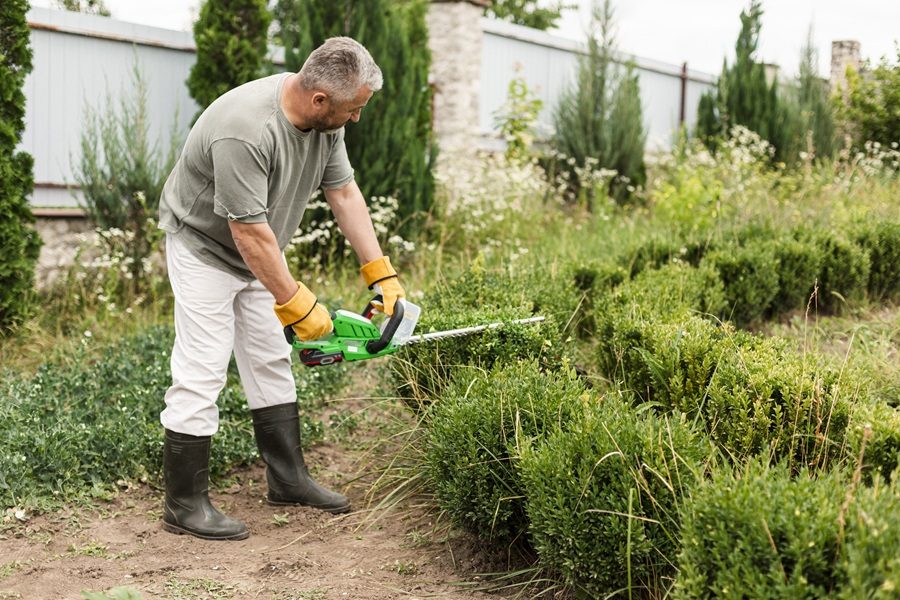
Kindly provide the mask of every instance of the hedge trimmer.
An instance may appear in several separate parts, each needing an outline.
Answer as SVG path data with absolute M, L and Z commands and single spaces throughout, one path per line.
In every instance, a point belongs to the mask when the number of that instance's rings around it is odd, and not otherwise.
M 543 321 L 544 317 L 540 316 L 504 322 L 499 322 L 425 334 L 413 335 L 420 311 L 419 307 L 403 299 L 398 300 L 394 308 L 394 314 L 383 322 L 381 328 L 372 322 L 376 309 L 376 302 L 381 302 L 381 297 L 376 295 L 361 314 L 341 309 L 332 314 L 334 328 L 332 333 L 320 339 L 305 342 L 297 339 L 290 326 L 285 327 L 284 332 L 288 343 L 298 350 L 301 361 L 308 367 L 328 365 L 344 361 L 364 360 L 392 354 L 407 345 L 469 335 L 514 324 L 529 324 Z

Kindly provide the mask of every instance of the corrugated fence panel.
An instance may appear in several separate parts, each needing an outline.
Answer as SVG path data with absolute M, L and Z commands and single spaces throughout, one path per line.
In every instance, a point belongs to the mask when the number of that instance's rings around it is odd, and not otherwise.
M 482 52 L 482 73 L 479 123 L 483 138 L 489 147 L 498 148 L 503 146 L 496 136 L 495 115 L 507 100 L 509 82 L 519 75 L 544 104 L 538 119 L 538 129 L 543 135 L 552 131 L 554 112 L 561 97 L 575 81 L 578 59 L 585 51 L 584 45 L 542 32 L 491 19 L 482 19 L 481 25 L 484 32 Z M 682 79 L 680 66 L 624 55 L 621 59 L 633 62 L 638 72 L 645 125 L 648 130 L 648 150 L 669 148 L 678 129 L 680 120 Z M 700 95 L 714 84 L 715 77 L 690 70 L 687 74 L 684 113 L 686 126 L 693 127 Z
M 116 104 L 123 98 L 134 98 L 135 88 L 132 72 L 136 65 L 147 84 L 147 104 L 152 140 L 157 140 L 161 150 L 167 150 L 173 127 L 179 137 L 184 137 L 197 106 L 187 91 L 185 81 L 195 60 L 192 34 L 125 23 L 107 18 L 33 7 L 28 14 L 34 58 L 34 67 L 25 84 L 27 98 L 26 123 L 22 147 L 35 157 L 35 189 L 31 203 L 37 207 L 68 207 L 77 205 L 77 200 L 65 186 L 74 183 L 73 166 L 80 158 L 80 140 L 87 110 L 97 110 L 101 116 L 107 113 L 109 98 Z

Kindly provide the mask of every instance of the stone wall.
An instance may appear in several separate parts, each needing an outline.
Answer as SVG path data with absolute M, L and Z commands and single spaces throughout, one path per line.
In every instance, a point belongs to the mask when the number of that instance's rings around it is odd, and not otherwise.
M 831 57 L 831 69 L 830 86 L 833 92 L 839 87 L 846 90 L 846 72 L 848 65 L 859 71 L 861 63 L 860 42 L 853 40 L 839 40 L 832 42 Z
M 454 155 L 472 152 L 479 135 L 479 94 L 482 54 L 482 31 L 480 23 L 486 0 L 432 1 L 427 18 L 429 33 L 429 45 L 432 56 L 431 76 L 434 93 L 433 121 L 435 134 L 443 160 L 452 160 Z
M 72 215 L 66 216 L 38 216 L 36 220 L 36 228 L 43 242 L 36 268 L 36 283 L 39 288 L 44 288 L 54 283 L 74 261 L 80 244 L 79 237 L 92 232 L 92 227 L 85 217 Z

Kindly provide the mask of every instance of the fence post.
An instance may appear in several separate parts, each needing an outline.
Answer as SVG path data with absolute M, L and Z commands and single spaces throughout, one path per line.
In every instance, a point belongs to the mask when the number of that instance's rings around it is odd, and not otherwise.
M 680 77 L 680 92 L 679 115 L 679 127 L 683 128 L 686 118 L 686 105 L 687 83 L 688 80 L 687 75 L 687 62 L 685 61 L 682 65 Z

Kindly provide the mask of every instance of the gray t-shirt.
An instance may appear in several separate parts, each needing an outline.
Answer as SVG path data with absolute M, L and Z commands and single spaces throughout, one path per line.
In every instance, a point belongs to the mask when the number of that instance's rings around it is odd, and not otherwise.
M 317 188 L 330 189 L 342 187 L 353 180 L 353 172 L 346 153 L 343 129 L 333 134 L 299 130 L 290 123 L 280 108 L 281 89 L 288 74 L 279 74 L 250 82 L 228 92 L 213 102 L 202 114 L 189 133 L 183 151 L 164 187 L 160 201 L 160 228 L 179 237 L 200 260 L 250 282 L 254 277 L 237 250 L 227 220 L 249 223 L 268 223 L 274 232 L 280 249 L 284 249 L 298 228 L 309 199 Z

